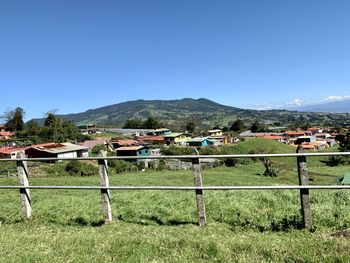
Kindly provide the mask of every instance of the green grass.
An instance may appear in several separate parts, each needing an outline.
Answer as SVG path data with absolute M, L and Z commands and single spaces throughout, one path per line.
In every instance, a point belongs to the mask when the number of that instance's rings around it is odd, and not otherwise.
M 207 222 L 205 227 L 199 228 L 194 191 L 111 191 L 111 200 L 113 220 L 110 224 L 103 224 L 100 192 L 83 190 L 33 190 L 31 192 L 33 215 L 27 223 L 22 220 L 18 190 L 0 190 L 0 262 L 350 262 L 349 252 L 350 248 L 350 190 L 329 191 L 315 190 L 309 192 L 313 219 L 313 231 L 301 230 L 299 191 L 295 190 L 281 191 L 205 191 L 204 195 L 206 208 Z M 281 170 L 278 177 L 263 177 L 264 168 L 260 161 L 245 160 L 240 162 L 233 168 L 221 167 L 202 170 L 204 186 L 247 185 L 267 185 L 298 184 L 296 158 L 273 158 L 274 163 Z M 193 186 L 193 176 L 191 171 L 152 171 L 118 174 L 110 169 L 110 185 L 144 185 Z M 68 175 L 65 169 L 66 162 L 52 164 L 30 163 L 29 167 L 33 175 L 30 179 L 30 185 L 99 185 L 99 175 L 85 177 Z M 314 179 L 309 184 L 336 184 L 336 177 L 350 170 L 350 166 L 327 167 L 321 161 L 324 157 L 307 157 L 309 176 Z M 247 153 L 258 146 L 276 152 L 295 152 L 290 146 L 261 139 L 246 141 L 229 149 L 230 153 Z M 1 163 L 0 185 L 18 185 L 18 178 L 7 178 L 7 168 L 13 173 L 16 169 L 15 163 Z M 88 162 L 92 170 L 97 171 L 96 163 Z
M 350 226 L 350 191 L 311 191 L 311 205 L 313 214 L 314 232 L 300 230 L 300 208 L 298 191 L 205 191 L 205 197 L 207 225 L 201 229 L 197 224 L 197 215 L 194 192 L 190 191 L 111 191 L 113 222 L 109 224 L 103 224 L 99 191 L 67 190 L 31 190 L 33 217 L 29 222 L 22 222 L 18 190 L 0 190 L 0 262 L 322 262 L 349 262 L 350 241 L 349 237 L 333 236 L 339 230 L 348 230 Z M 285 169 L 278 178 L 261 176 L 263 168 L 259 161 L 231 168 L 220 167 L 213 169 L 203 170 L 203 185 L 260 185 L 297 184 L 296 169 Z M 119 175 L 111 174 L 110 185 L 193 185 L 192 171 L 162 172 L 147 171 Z M 43 170 L 52 172 L 52 176 L 30 178 L 31 185 L 99 185 L 99 176 L 84 177 L 66 176 L 61 168 L 65 165 L 60 163 L 56 165 L 43 165 Z M 317 183 L 335 183 L 335 176 L 350 167 L 333 167 L 326 171 L 321 163 L 311 168 L 320 173 L 315 175 Z M 17 178 L 1 178 L 0 184 L 18 184 Z M 39 171 L 41 167 L 33 167 L 34 171 Z M 54 172 L 56 166 L 60 173 Z

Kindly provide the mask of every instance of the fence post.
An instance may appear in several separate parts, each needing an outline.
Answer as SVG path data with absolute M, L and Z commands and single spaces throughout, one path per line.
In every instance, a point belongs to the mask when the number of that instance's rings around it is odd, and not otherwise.
M 17 168 L 17 173 L 20 183 L 20 185 L 24 186 L 24 188 L 20 188 L 20 195 L 21 201 L 22 215 L 25 220 L 26 220 L 30 219 L 32 210 L 31 207 L 31 202 L 29 189 L 25 188 L 25 187 L 29 186 L 29 182 L 28 180 L 29 174 L 26 161 L 18 161 L 16 162 Z M 24 153 L 18 153 L 16 157 L 17 158 L 25 158 L 25 157 Z
M 310 206 L 309 195 L 309 189 L 300 189 L 301 211 L 303 228 L 311 229 L 312 227 L 312 215 Z M 308 176 L 307 165 L 306 156 L 298 156 L 297 159 L 298 172 L 299 180 L 299 185 L 301 186 L 308 185 Z M 297 149 L 297 153 L 304 153 L 304 149 L 299 145 Z
M 204 226 L 206 222 L 205 204 L 204 203 L 203 190 L 201 189 L 197 189 L 195 190 L 196 196 L 196 201 L 199 218 L 199 226 Z M 201 187 L 203 186 L 202 179 L 200 162 L 199 158 L 196 158 L 192 160 L 194 183 L 196 187 Z
M 107 223 L 112 221 L 112 214 L 110 202 L 110 193 L 109 189 L 101 189 L 102 208 L 103 210 L 104 217 L 104 221 Z M 100 185 L 104 187 L 109 187 L 109 182 L 108 171 L 107 160 L 101 159 L 98 160 L 99 167 L 100 181 Z M 102 157 L 106 157 L 106 151 L 100 151 L 99 156 Z

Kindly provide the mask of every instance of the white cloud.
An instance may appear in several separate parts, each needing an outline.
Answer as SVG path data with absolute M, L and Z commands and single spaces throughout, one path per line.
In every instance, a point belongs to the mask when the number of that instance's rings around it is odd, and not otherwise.
M 285 103 L 285 106 L 299 106 L 304 104 L 306 103 L 302 100 L 298 98 L 296 99 L 295 99 L 289 102 Z
M 330 96 L 322 98 L 320 102 L 330 102 L 341 101 L 345 100 L 350 99 L 350 96 L 346 96 L 348 95 L 344 96 Z
M 296 98 L 288 102 L 283 102 L 275 103 L 269 102 L 257 104 L 250 108 L 254 108 L 258 110 L 282 109 L 294 109 L 300 106 L 304 106 L 313 105 L 332 102 L 341 101 L 350 99 L 350 95 L 342 96 L 337 96 L 331 95 L 329 96 L 314 100 L 305 100 L 298 98 Z

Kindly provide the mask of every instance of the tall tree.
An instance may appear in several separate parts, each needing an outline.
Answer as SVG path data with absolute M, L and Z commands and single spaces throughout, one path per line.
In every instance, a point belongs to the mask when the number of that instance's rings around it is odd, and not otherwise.
M 24 110 L 22 108 L 18 107 L 14 110 L 7 110 L 9 111 L 5 112 L 4 117 L 6 121 L 5 125 L 8 130 L 11 131 L 22 131 L 24 128 L 25 127 L 23 119 L 25 114 Z
M 251 131 L 251 132 L 255 133 L 256 132 L 262 132 L 266 131 L 266 128 L 264 124 L 257 121 L 255 121 L 252 125 L 250 129 Z
M 237 131 L 242 131 L 245 127 L 245 126 L 242 120 L 238 119 L 235 121 L 234 121 L 230 128 L 230 131 L 239 132 Z
M 155 129 L 160 128 L 160 124 L 161 125 L 156 117 L 150 116 L 144 123 L 144 128 L 149 129 Z

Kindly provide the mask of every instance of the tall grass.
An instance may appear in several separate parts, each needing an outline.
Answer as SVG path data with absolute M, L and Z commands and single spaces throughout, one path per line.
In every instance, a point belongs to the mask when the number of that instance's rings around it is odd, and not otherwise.
M 350 224 L 350 191 L 311 191 L 311 206 L 313 214 L 314 227 L 313 232 L 300 230 L 300 208 L 298 191 L 205 191 L 205 198 L 207 217 L 207 225 L 201 229 L 197 224 L 197 215 L 194 192 L 190 191 L 111 191 L 111 200 L 114 221 L 108 225 L 103 224 L 99 191 L 67 190 L 31 190 L 33 217 L 29 222 L 22 222 L 18 190 L 0 190 L 0 262 L 282 262 L 349 262 L 350 240 L 346 237 Z M 203 171 L 203 181 L 205 185 L 263 185 L 297 183 L 295 173 L 286 171 L 282 177 L 273 178 L 257 175 L 261 168 L 261 163 L 254 163 L 233 168 L 219 168 Z M 110 176 L 110 185 L 193 185 L 192 171 L 141 172 Z M 66 176 L 32 177 L 29 182 L 33 185 L 100 185 L 98 176 L 82 177 Z M 1 184 L 17 184 L 17 178 L 1 178 Z

